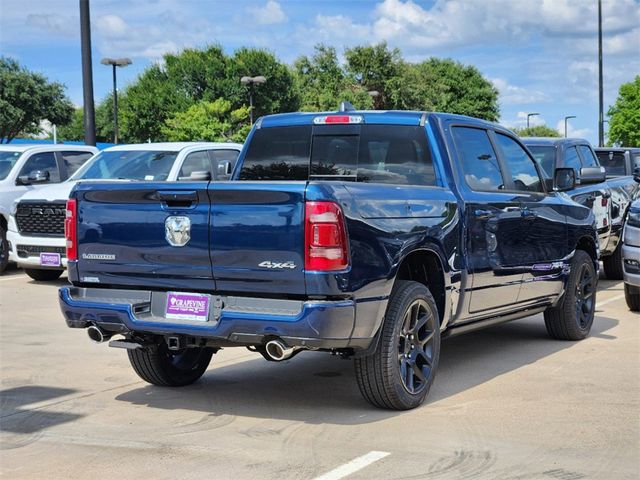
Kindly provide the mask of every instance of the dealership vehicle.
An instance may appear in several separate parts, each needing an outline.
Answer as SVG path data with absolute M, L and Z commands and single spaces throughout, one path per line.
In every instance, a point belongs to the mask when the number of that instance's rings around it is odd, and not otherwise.
M 15 200 L 28 191 L 38 190 L 46 185 L 63 181 L 73 174 L 81 165 L 99 150 L 94 147 L 62 144 L 9 144 L 0 146 L 0 274 L 4 271 L 9 261 L 9 254 L 10 248 L 7 238 L 7 231 L 11 207 Z
M 242 151 L 231 182 L 139 183 L 79 183 L 67 203 L 66 231 L 70 286 L 59 289 L 60 306 L 69 328 L 86 328 L 91 339 L 100 343 L 120 333 L 109 345 L 126 348 L 134 370 L 143 379 L 155 385 L 182 386 L 198 380 L 219 348 L 245 346 L 272 361 L 285 360 L 304 350 L 320 350 L 355 359 L 356 378 L 364 398 L 380 408 L 406 409 L 418 406 L 425 399 L 437 369 L 441 336 L 452 335 L 543 312 L 548 333 L 554 338 L 577 341 L 588 336 L 594 317 L 598 268 L 598 248 L 593 213 L 561 192 L 547 190 L 534 160 L 516 136 L 499 125 L 467 117 L 436 113 L 354 111 L 348 108 L 336 113 L 297 113 L 268 116 L 257 121 Z M 574 170 L 558 169 L 555 176 L 557 190 L 574 188 Z
M 633 175 L 635 169 L 640 169 L 640 148 L 627 148 L 603 147 L 594 149 L 597 157 L 601 166 L 605 167 L 607 177 L 611 177 Z
M 575 201 L 592 209 L 596 218 L 600 253 L 607 278 L 619 280 L 623 279 L 622 252 L 622 233 L 628 208 L 637 191 L 639 186 L 632 176 L 606 177 L 605 168 L 600 165 L 589 142 L 583 139 L 563 138 L 523 138 L 522 140 L 529 149 L 541 167 L 546 181 L 551 183 L 554 169 L 559 167 L 575 169 L 577 186 L 568 193 Z
M 624 270 L 624 279 L 625 299 L 630 310 L 635 311 L 640 311 L 640 198 L 633 202 L 629 211 L 627 220 L 624 231 L 624 239 L 622 249 L 622 254 Z
M 81 168 L 67 181 L 54 186 L 26 193 L 13 205 L 7 236 L 10 243 L 10 259 L 18 263 L 31 278 L 42 281 L 58 279 L 66 267 L 64 228 L 65 203 L 73 187 L 79 182 L 90 180 L 168 181 L 221 180 L 229 178 L 242 145 L 233 143 L 182 142 L 129 145 L 118 145 L 104 150 Z

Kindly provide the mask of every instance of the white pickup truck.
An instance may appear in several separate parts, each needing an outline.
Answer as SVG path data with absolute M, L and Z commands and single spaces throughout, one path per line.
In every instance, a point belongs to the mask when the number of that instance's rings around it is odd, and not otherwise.
M 9 245 L 7 239 L 7 229 L 11 207 L 15 201 L 27 192 L 43 188 L 48 185 L 58 183 L 67 179 L 73 174 L 92 156 L 99 150 L 92 146 L 65 144 L 10 144 L 0 145 L 0 275 L 4 270 L 9 260 Z
M 64 230 L 65 204 L 70 192 L 77 182 L 85 180 L 170 181 L 198 181 L 225 180 L 229 178 L 238 156 L 242 148 L 241 144 L 229 143 L 184 142 L 180 143 L 158 143 L 123 145 L 107 148 L 91 159 L 68 180 L 63 183 L 25 193 L 12 207 L 8 225 L 7 238 L 10 246 L 9 259 L 17 263 L 31 278 L 41 281 L 56 280 L 66 267 Z

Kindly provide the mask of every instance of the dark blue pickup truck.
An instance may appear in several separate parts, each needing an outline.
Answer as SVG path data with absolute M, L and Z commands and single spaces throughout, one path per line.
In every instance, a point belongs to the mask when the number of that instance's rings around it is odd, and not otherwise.
M 214 353 L 223 347 L 244 346 L 270 360 L 282 361 L 304 350 L 320 350 L 354 358 L 359 387 L 366 400 L 381 408 L 406 409 L 418 406 L 425 399 L 437 369 L 441 338 L 542 312 L 551 337 L 576 341 L 588 335 L 594 318 L 599 249 L 592 211 L 570 199 L 563 191 L 574 187 L 575 177 L 572 169 L 557 169 L 553 191 L 548 191 L 538 166 L 514 134 L 498 125 L 462 116 L 417 112 L 376 112 L 347 110 L 333 113 L 294 113 L 264 117 L 256 123 L 238 160 L 232 182 L 159 182 L 79 183 L 67 204 L 66 232 L 71 286 L 59 289 L 60 305 L 69 328 L 87 328 L 92 340 L 127 349 L 132 366 L 141 378 L 155 385 L 176 386 L 194 383 L 205 371 Z

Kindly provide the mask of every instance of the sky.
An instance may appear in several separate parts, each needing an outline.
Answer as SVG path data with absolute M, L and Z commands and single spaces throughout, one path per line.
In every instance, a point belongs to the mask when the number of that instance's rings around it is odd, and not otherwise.
M 406 60 L 418 62 L 431 57 L 449 58 L 476 66 L 500 91 L 501 123 L 509 127 L 525 126 L 527 113 L 540 113 L 530 119 L 532 125 L 545 124 L 564 132 L 564 116 L 575 115 L 569 122 L 568 135 L 586 138 L 596 145 L 598 133 L 598 89 L 597 0 L 246 0 L 225 1 L 205 0 L 91 0 L 94 94 L 97 102 L 112 89 L 111 70 L 99 63 L 102 57 L 131 57 L 133 65 L 118 70 L 119 89 L 134 80 L 150 64 L 160 61 L 164 53 L 218 43 L 229 53 L 242 46 L 270 49 L 282 62 L 292 63 L 299 55 L 311 55 L 315 44 L 322 43 L 336 47 L 340 53 L 346 47 L 386 41 L 390 46 L 399 48 Z M 28 68 L 66 85 L 69 97 L 79 106 L 82 102 L 82 87 L 78 0 L 0 0 L 0 54 L 14 58 Z M 602 0 L 603 19 L 604 98 L 605 110 L 615 101 L 620 85 L 640 74 L 640 0 Z

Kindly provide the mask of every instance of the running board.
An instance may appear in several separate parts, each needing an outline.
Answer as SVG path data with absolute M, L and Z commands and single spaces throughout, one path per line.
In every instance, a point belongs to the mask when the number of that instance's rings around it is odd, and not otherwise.
M 485 320 L 480 320 L 457 326 L 448 327 L 442 334 L 442 338 L 455 336 L 463 334 L 515 320 L 540 313 L 546 310 L 549 306 L 545 306 L 541 307 L 537 307 L 497 317 L 493 317 Z

